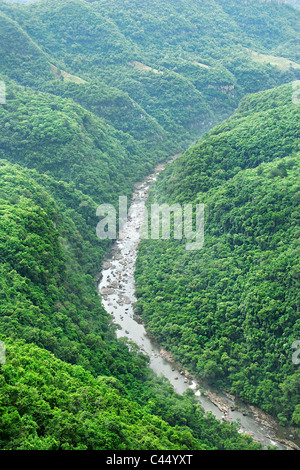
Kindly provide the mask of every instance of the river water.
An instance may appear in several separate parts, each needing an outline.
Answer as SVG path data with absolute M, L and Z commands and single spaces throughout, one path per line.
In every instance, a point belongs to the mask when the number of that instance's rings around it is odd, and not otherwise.
M 165 165 L 159 165 L 154 172 L 141 183 L 136 185 L 127 219 L 118 239 L 113 246 L 109 255 L 103 263 L 98 286 L 104 308 L 112 317 L 113 322 L 118 325 L 117 337 L 126 337 L 138 345 L 141 351 L 150 357 L 149 365 L 157 375 L 166 377 L 173 386 L 176 393 L 181 394 L 189 388 L 193 389 L 204 411 L 211 411 L 217 419 L 239 422 L 239 432 L 251 435 L 254 440 L 261 443 L 265 446 L 275 446 L 280 450 L 292 448 L 299 449 L 299 443 L 290 430 L 280 428 L 271 418 L 260 411 L 240 402 L 236 398 L 218 390 L 210 388 L 197 380 L 182 367 L 174 362 L 162 348 L 148 334 L 143 324 L 134 313 L 135 293 L 135 282 L 134 278 L 137 249 L 140 239 L 145 210 L 145 205 L 151 184 L 155 182 L 157 175 L 164 170 Z M 174 156 L 169 163 L 176 157 Z

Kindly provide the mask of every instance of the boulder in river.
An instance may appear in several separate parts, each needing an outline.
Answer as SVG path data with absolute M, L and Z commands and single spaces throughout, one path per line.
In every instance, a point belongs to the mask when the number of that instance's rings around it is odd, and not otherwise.
M 122 302 L 125 304 L 130 304 L 131 302 L 129 298 L 130 297 L 128 297 L 124 295 L 122 295 L 120 299 L 121 299 L 121 303 Z
M 103 295 L 110 295 L 114 293 L 114 289 L 105 287 L 104 287 L 100 289 L 100 294 Z
M 107 261 L 105 262 L 104 262 L 102 266 L 103 270 L 106 270 L 113 267 L 114 266 L 110 263 L 112 262 Z
M 113 281 L 111 282 L 109 287 L 112 288 L 117 288 L 119 285 L 118 281 Z

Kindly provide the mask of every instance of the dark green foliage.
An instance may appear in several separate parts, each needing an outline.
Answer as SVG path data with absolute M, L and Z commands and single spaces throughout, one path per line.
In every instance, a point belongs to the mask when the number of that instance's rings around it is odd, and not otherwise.
M 0 51 L 1 73 L 7 75 L 12 79 L 17 80 L 20 84 L 25 83 L 29 85 L 33 85 L 44 80 L 51 80 L 52 76 L 49 63 L 47 57 L 39 47 L 20 27 L 17 22 L 13 21 L 0 11 L 0 28 L 1 46 Z M 11 38 L 13 38 L 14 50 L 12 54 Z
M 181 449 L 238 448 L 253 449 L 261 447 L 244 436 L 239 436 L 234 426 L 223 426 L 213 418 L 205 419 L 201 408 L 188 397 L 184 398 L 177 397 L 171 388 L 152 375 L 146 366 L 147 358 L 136 351 L 132 344 L 130 353 L 126 342 L 117 339 L 95 291 L 93 278 L 84 273 L 92 247 L 86 243 L 90 235 L 88 226 L 81 235 L 77 229 L 84 226 L 85 215 L 80 214 L 81 207 L 71 210 L 64 205 L 80 201 L 80 193 L 73 190 L 65 183 L 56 183 L 50 178 L 2 161 L 1 165 L 0 204 L 1 219 L 0 262 L 1 337 L 6 347 L 6 364 L 1 366 L 1 410 L 0 449 L 50 450 L 61 449 Z M 174 419 L 172 407 L 181 409 L 181 420 Z M 56 195 L 58 204 L 49 196 L 46 187 Z M 162 403 L 157 393 L 158 386 L 164 398 Z M 44 182 L 44 189 L 35 181 Z

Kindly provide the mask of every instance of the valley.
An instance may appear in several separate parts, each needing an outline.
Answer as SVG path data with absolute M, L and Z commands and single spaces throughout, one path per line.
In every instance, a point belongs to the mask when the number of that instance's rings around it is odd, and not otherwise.
M 177 451 L 299 449 L 299 367 L 293 360 L 293 343 L 299 339 L 299 123 L 298 86 L 300 78 L 299 33 L 300 13 L 285 2 L 220 0 L 200 1 L 76 0 L 0 1 L 0 85 L 4 84 L 0 107 L 0 340 L 7 354 L 0 364 L 0 450 L 36 450 L 123 451 L 162 450 Z M 143 215 L 139 202 L 147 209 L 152 204 L 205 204 L 204 246 L 199 250 L 186 251 L 186 240 L 139 238 Z M 117 208 L 120 196 L 129 200 L 132 208 L 128 234 L 119 240 L 97 237 L 97 208 L 105 203 Z
M 135 313 L 135 305 L 137 300 L 135 296 L 135 267 L 138 245 L 140 241 L 145 213 L 145 204 L 151 187 L 155 182 L 159 174 L 164 171 L 165 167 L 161 165 L 142 183 L 137 185 L 128 214 L 128 218 L 117 241 L 103 263 L 98 288 L 101 295 L 104 308 L 112 317 L 114 322 L 117 326 L 117 334 L 119 338 L 126 337 L 130 342 L 134 342 L 145 355 L 149 357 L 149 367 L 159 376 L 165 377 L 172 385 L 176 393 L 182 394 L 189 389 L 194 391 L 201 406 L 205 412 L 209 411 L 218 419 L 237 423 L 239 427 L 239 432 L 247 434 L 266 448 L 272 446 L 278 449 L 292 449 L 299 450 L 300 442 L 294 429 L 279 430 L 279 426 L 272 418 L 254 407 L 249 406 L 227 393 L 211 388 L 208 384 L 194 376 L 181 365 L 176 363 L 172 355 L 165 351 L 147 331 L 140 316 Z

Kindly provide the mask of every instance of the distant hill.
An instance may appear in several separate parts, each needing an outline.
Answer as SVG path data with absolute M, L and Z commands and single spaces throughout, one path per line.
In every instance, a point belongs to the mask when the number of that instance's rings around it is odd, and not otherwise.
M 199 4 L 186 0 L 176 4 L 169 0 L 165 2 L 153 2 L 146 14 L 144 2 L 130 0 L 121 8 L 118 0 L 90 2 L 79 0 L 59 0 L 34 3 L 24 7 L 3 3 L 0 9 L 17 23 L 47 56 L 52 65 L 63 71 L 56 79 L 56 85 L 41 77 L 37 88 L 45 87 L 55 94 L 63 94 L 88 107 L 101 117 L 109 118 L 112 124 L 134 136 L 143 136 L 143 152 L 149 152 L 149 146 L 154 147 L 160 156 L 166 156 L 167 148 L 185 149 L 213 125 L 231 114 L 245 94 L 273 87 L 300 77 L 300 70 L 296 67 L 300 57 L 296 41 L 299 34 L 299 16 L 284 5 L 262 3 L 255 0 L 246 4 L 230 1 L 216 0 Z M 136 107 L 136 113 L 130 113 L 130 102 L 120 110 L 113 99 L 117 90 L 123 97 L 127 96 Z M 66 79 L 66 73 L 86 81 L 76 87 Z M 31 83 L 21 71 L 27 61 L 23 59 L 19 74 L 23 84 Z M 280 66 L 285 59 L 291 60 L 291 67 L 284 69 Z M 106 104 L 98 98 L 102 95 L 105 84 Z M 15 55 L 21 59 L 23 53 L 21 48 Z M 110 102 L 108 91 L 112 86 Z M 276 62 L 268 56 L 277 58 Z

